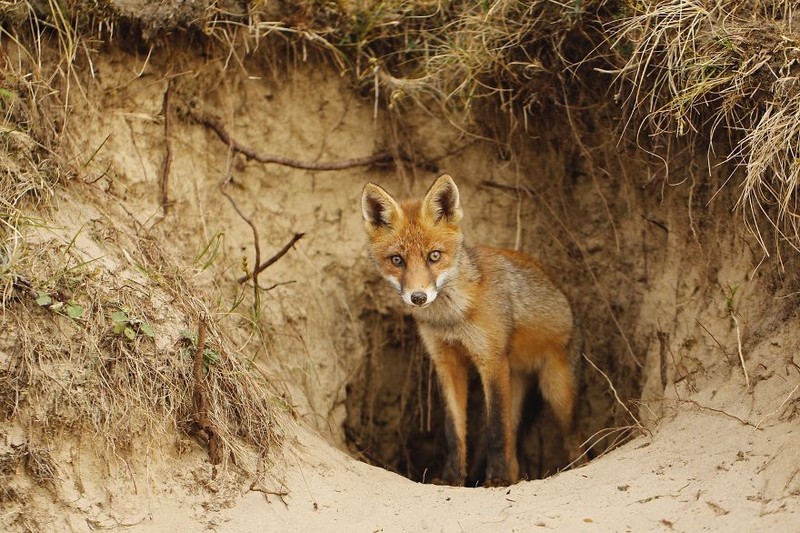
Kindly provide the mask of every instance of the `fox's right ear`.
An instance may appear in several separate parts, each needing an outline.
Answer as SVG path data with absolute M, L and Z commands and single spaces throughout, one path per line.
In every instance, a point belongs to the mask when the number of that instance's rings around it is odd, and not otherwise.
M 458 224 L 463 215 L 458 188 L 452 178 L 448 174 L 443 174 L 435 181 L 425 196 L 422 202 L 422 211 L 428 215 L 434 223 L 438 223 L 443 219 L 452 224 Z
M 362 212 L 365 223 L 365 226 L 368 231 L 373 231 L 383 227 L 390 227 L 398 218 L 402 216 L 402 212 L 396 201 L 382 188 L 372 183 L 368 183 L 364 188 L 362 196 Z

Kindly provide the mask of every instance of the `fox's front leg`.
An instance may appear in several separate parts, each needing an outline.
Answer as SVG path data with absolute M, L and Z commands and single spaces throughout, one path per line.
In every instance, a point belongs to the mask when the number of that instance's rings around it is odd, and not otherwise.
M 442 474 L 442 480 L 448 484 L 456 486 L 463 486 L 466 477 L 467 467 L 467 406 L 468 384 L 468 362 L 466 358 L 451 346 L 434 341 L 426 342 L 439 382 L 445 409 L 445 433 L 448 446 L 448 454 Z
M 511 400 L 511 376 L 508 358 L 499 354 L 479 367 L 486 401 L 487 415 L 487 464 L 485 486 L 505 486 L 516 482 L 518 478 L 518 466 L 515 447 L 516 440 L 513 431 Z

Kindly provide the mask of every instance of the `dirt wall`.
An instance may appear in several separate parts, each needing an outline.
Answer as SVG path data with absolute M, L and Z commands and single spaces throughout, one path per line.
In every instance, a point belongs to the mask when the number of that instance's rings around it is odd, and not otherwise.
M 421 194 L 439 173 L 450 172 L 460 186 L 469 243 L 519 248 L 542 259 L 573 304 L 586 342 L 578 414 L 579 427 L 596 455 L 655 426 L 668 409 L 721 377 L 743 381 L 740 353 L 792 320 L 795 307 L 791 254 L 780 263 L 764 255 L 733 210 L 737 189 L 725 183 L 733 168 L 718 161 L 702 162 L 706 154 L 684 153 L 665 161 L 645 152 L 610 120 L 591 129 L 576 127 L 602 119 L 588 110 L 571 118 L 556 110 L 542 109 L 541 121 L 509 143 L 487 140 L 505 120 L 487 108 L 484 127 L 467 132 L 410 105 L 388 109 L 381 95 L 358 93 L 327 62 L 261 57 L 238 62 L 207 59 L 191 53 L 133 52 L 110 47 L 79 70 L 76 99 L 64 135 L 83 161 L 70 194 L 76 202 L 84 189 L 122 206 L 135 226 L 166 246 L 177 262 L 188 266 L 192 280 L 239 346 L 288 402 L 294 415 L 334 444 L 360 458 L 418 480 L 434 478 L 442 454 L 441 409 L 433 373 L 399 300 L 377 275 L 367 256 L 359 206 L 361 188 L 370 180 L 401 196 Z M 201 119 L 214 116 L 237 142 L 259 152 L 310 162 L 349 160 L 388 150 L 395 162 L 325 172 L 257 162 L 235 153 Z M 552 419 L 545 408 L 527 445 L 527 477 L 550 475 L 566 465 Z M 285 256 L 260 275 L 261 302 L 254 313 L 252 290 L 234 280 L 256 263 L 253 231 L 246 218 L 257 228 L 261 262 L 301 231 L 304 235 Z M 753 380 L 788 369 L 779 358 L 746 364 Z M 97 235 L 103 235 L 103 216 L 93 216 Z M 165 189 L 165 161 L 170 160 Z
M 695 529 L 797 529 L 798 485 L 798 256 L 779 232 L 793 229 L 793 206 L 769 203 L 782 194 L 791 200 L 793 169 L 781 167 L 793 151 L 793 122 L 765 130 L 746 121 L 790 116 L 797 100 L 784 74 L 796 68 L 792 11 L 769 4 L 754 12 L 743 2 L 723 6 L 585 3 L 573 14 L 552 3 L 468 3 L 452 14 L 428 2 L 381 11 L 369 3 L 316 10 L 302 3 L 161 2 L 157 7 L 138 0 L 94 5 L 30 2 L 3 9 L 0 161 L 0 528 L 9 530 L 130 528 L 159 531 L 181 528 L 330 530 L 331 525 L 376 529 L 476 529 L 491 523 L 513 528 Z M 524 443 L 523 477 L 540 479 L 497 490 L 432 486 L 445 450 L 438 387 L 409 315 L 368 259 L 358 200 L 365 181 L 375 181 L 398 196 L 420 195 L 444 171 L 455 177 L 461 192 L 468 243 L 518 248 L 541 259 L 572 302 L 584 343 L 577 422 L 593 458 L 587 466 L 552 475 L 566 465 L 551 413 L 534 400 L 535 425 Z M 479 448 L 482 429 L 479 383 L 473 375 L 470 434 Z M 238 279 L 282 249 L 285 254 L 257 276 L 260 289 Z M 779 41 L 753 39 L 752 16 L 763 17 Z M 744 169 L 724 157 L 734 147 L 765 165 Z M 481 467 L 473 460 L 469 484 L 481 485 Z M 784 139 L 774 152 L 752 140 Z M 367 156 L 374 162 L 320 169 Z M 696 69 L 710 51 L 717 67 Z M 438 48 L 439 30 L 454 39 Z M 675 31 L 687 22 L 699 32 Z M 677 56 L 688 70 L 672 69 Z

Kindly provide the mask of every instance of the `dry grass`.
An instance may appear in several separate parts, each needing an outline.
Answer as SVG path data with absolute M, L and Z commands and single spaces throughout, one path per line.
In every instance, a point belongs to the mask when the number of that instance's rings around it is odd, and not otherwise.
M 606 11 L 607 0 L 576 2 L 501 0 L 493 2 L 442 2 L 427 0 L 393 0 L 378 2 L 297 2 L 277 7 L 271 4 L 254 4 L 245 11 L 225 10 L 213 5 L 189 25 L 200 29 L 226 51 L 225 65 L 244 67 L 246 57 L 262 47 L 290 49 L 296 61 L 307 61 L 313 53 L 332 61 L 352 78 L 361 91 L 372 94 L 376 101 L 392 109 L 402 110 L 406 101 L 449 116 L 459 125 L 470 124 L 475 117 L 472 113 L 486 102 L 499 103 L 516 128 L 518 118 L 527 126 L 547 105 L 561 101 L 564 92 L 580 80 L 574 72 L 583 62 L 594 63 L 607 61 L 606 52 L 595 47 L 604 40 L 599 32 L 602 11 Z M 162 23 L 174 24 L 172 18 Z
M 800 208 L 798 194 L 800 183 L 800 96 L 799 79 L 795 76 L 778 79 L 775 83 L 775 94 L 766 105 L 755 127 L 746 131 L 736 151 L 730 155 L 745 168 L 739 205 L 749 215 L 750 227 L 765 249 L 777 248 L 778 243 L 767 243 L 771 237 L 787 242 L 796 250 L 800 252 Z M 772 235 L 764 235 L 757 224 L 762 219 L 769 221 L 773 230 Z M 796 51 L 800 62 L 800 38 Z
M 0 338 L 0 348 L 11 357 L 0 370 L 0 405 L 4 418 L 31 429 L 29 438 L 53 446 L 62 432 L 83 430 L 99 436 L 111 452 L 124 455 L 148 454 L 172 439 L 175 431 L 190 432 L 196 417 L 191 396 L 194 390 L 192 332 L 196 332 L 199 319 L 210 312 L 155 243 L 131 243 L 123 235 L 117 243 L 105 241 L 110 256 L 116 248 L 123 263 L 123 248 L 136 263 L 115 273 L 94 267 L 92 261 L 64 261 L 65 254 L 52 254 L 65 246 L 56 239 L 29 245 L 19 267 L 32 291 L 14 291 L 0 318 L 5 335 Z M 265 456 L 271 447 L 280 441 L 282 415 L 287 407 L 256 374 L 248 361 L 217 328 L 215 320 L 210 320 L 203 380 L 208 394 L 208 416 L 224 444 L 224 460 L 231 459 L 245 471 L 256 472 L 258 456 Z M 77 302 L 84 312 L 76 319 L 34 301 L 36 294 L 49 294 L 57 302 Z M 131 334 L 114 328 L 119 311 L 124 311 Z M 157 265 L 161 268 L 144 269 L 146 276 L 142 276 L 143 265 Z
M 0 157 L 3 161 L 0 171 L 0 304 L 5 304 L 10 296 L 14 286 L 19 280 L 18 266 L 25 253 L 24 227 L 38 224 L 37 220 L 22 211 L 23 207 L 47 206 L 51 200 L 59 173 L 52 159 L 52 155 L 35 140 L 27 115 L 18 118 L 21 97 L 14 92 L 9 92 L 6 114 L 0 126 Z
M 630 113 L 629 127 L 652 136 L 693 136 L 693 141 L 706 145 L 710 155 L 726 157 L 739 166 L 731 177 L 742 190 L 739 201 L 751 228 L 766 252 L 776 248 L 781 240 L 797 249 L 800 244 L 798 229 L 797 188 L 800 182 L 796 161 L 800 140 L 800 94 L 796 81 L 800 68 L 800 35 L 796 3 L 787 2 L 754 2 L 747 0 L 712 2 L 697 0 L 670 0 L 639 4 L 633 15 L 610 25 L 615 45 L 626 62 L 619 72 L 628 107 L 639 111 Z M 772 235 L 764 235 L 762 221 L 767 221 L 773 230 Z
M 406 23 L 409 17 L 396 16 L 397 24 L 391 33 L 393 41 L 380 31 L 367 42 L 363 52 L 369 57 L 376 93 L 381 91 L 389 108 L 402 109 L 402 103 L 408 100 L 448 116 L 453 123 L 463 127 L 470 125 L 487 104 L 502 110 L 512 130 L 522 125 L 527 132 L 540 113 L 556 102 L 561 102 L 564 93 L 577 81 L 572 72 L 585 57 L 584 51 L 592 48 L 590 41 L 598 11 L 606 2 L 561 3 L 545 0 L 530 2 L 500 0 L 492 3 L 465 3 L 452 6 L 447 10 L 437 3 L 437 10 L 422 11 L 427 23 L 421 27 Z M 391 54 L 381 54 L 381 45 L 395 45 Z M 476 134 L 475 127 L 468 131 Z
M 90 224 L 71 234 L 52 220 L 62 187 L 81 188 L 80 183 L 67 183 L 90 162 L 76 159 L 63 136 L 71 105 L 84 97 L 75 65 L 79 62 L 90 71 L 95 36 L 58 2 L 32 3 L 0 4 L 3 78 L 0 92 L 0 268 L 0 421 L 26 429 L 25 463 L 34 482 L 50 482 L 56 474 L 47 458 L 67 433 L 84 432 L 98 437 L 96 442 L 113 457 L 144 458 L 176 440 L 181 433 L 189 433 L 196 418 L 192 398 L 194 388 L 191 331 L 196 331 L 201 316 L 209 317 L 206 359 L 203 376 L 208 403 L 208 417 L 223 443 L 223 462 L 232 461 L 246 472 L 256 473 L 271 448 L 282 441 L 281 423 L 289 407 L 273 393 L 249 361 L 219 329 L 218 318 L 184 278 L 183 271 L 146 232 L 127 221 L 115 220 L 104 234 L 96 234 Z M 103 258 L 91 257 L 84 252 L 87 243 L 108 253 Z M 120 311 L 127 317 L 124 327 L 118 328 Z M 114 220 L 113 207 L 104 217 L 106 221 Z M 94 194 L 85 188 L 79 194 Z
M 486 124 L 474 124 L 485 106 L 503 111 L 507 131 L 532 131 L 541 114 L 557 109 L 575 130 L 583 110 L 569 111 L 577 103 L 608 107 L 623 103 L 628 127 L 648 152 L 661 139 L 687 136 L 708 149 L 710 157 L 728 158 L 738 166 L 731 178 L 742 190 L 739 205 L 766 253 L 780 241 L 800 248 L 796 193 L 799 173 L 796 164 L 799 94 L 794 80 L 800 73 L 800 35 L 797 3 L 778 0 L 760 3 L 752 0 L 669 0 L 632 3 L 595 0 L 584 2 L 557 2 L 550 0 L 440 3 L 418 0 L 399 0 L 387 2 L 342 4 L 309 2 L 298 4 L 289 12 L 270 12 L 265 8 L 251 10 L 246 20 L 217 12 L 211 35 L 235 50 L 237 41 L 257 42 L 277 33 L 307 56 L 307 48 L 319 48 L 358 81 L 379 102 L 401 113 L 407 101 L 443 115 L 475 136 L 505 137 L 506 131 L 486 131 Z M 597 91 L 597 84 L 610 87 L 615 72 L 619 91 Z M 578 141 L 584 132 L 574 131 Z

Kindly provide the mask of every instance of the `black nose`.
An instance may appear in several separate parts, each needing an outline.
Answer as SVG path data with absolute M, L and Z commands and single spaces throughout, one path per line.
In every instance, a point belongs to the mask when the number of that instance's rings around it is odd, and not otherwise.
M 411 299 L 412 303 L 418 306 L 424 304 L 427 300 L 427 296 L 425 292 L 418 291 L 411 294 Z

